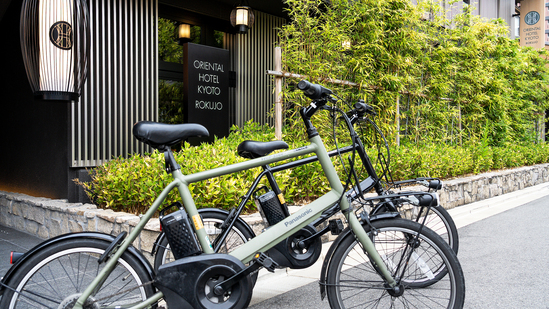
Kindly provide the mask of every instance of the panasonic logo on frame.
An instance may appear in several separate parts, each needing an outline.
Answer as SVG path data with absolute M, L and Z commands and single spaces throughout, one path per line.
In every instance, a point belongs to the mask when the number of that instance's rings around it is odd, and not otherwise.
M 285 221 L 285 226 L 287 227 L 292 225 L 296 222 L 300 221 L 301 219 L 307 215 L 312 212 L 312 209 L 307 209 L 305 212 L 299 215 L 295 218 L 290 221 L 286 222 Z

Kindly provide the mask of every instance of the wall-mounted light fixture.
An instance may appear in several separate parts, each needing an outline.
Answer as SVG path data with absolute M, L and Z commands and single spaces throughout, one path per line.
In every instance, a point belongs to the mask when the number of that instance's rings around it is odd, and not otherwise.
M 353 53 L 353 42 L 348 38 L 344 38 L 341 42 L 341 52 L 347 55 L 352 55 Z
M 89 29 L 89 14 L 86 0 L 24 0 L 22 6 L 20 28 L 20 39 L 24 63 L 30 84 L 36 98 L 47 100 L 60 100 L 64 101 L 77 100 L 88 73 L 88 62 L 90 38 Z
M 184 43 L 192 41 L 191 40 L 191 25 L 182 23 L 177 27 L 177 37 L 180 45 L 184 44 Z
M 247 30 L 253 25 L 254 21 L 254 14 L 252 8 L 247 5 L 239 5 L 234 8 L 231 13 L 230 17 L 230 21 L 232 26 L 237 28 L 237 32 L 243 34 L 247 33 Z
M 351 47 L 351 41 L 348 39 L 346 39 L 342 41 L 342 49 L 345 50 L 349 50 Z

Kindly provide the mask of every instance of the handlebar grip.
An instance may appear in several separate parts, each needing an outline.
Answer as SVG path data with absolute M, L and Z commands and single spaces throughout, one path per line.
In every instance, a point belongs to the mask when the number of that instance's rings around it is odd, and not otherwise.
M 437 196 L 436 196 L 432 194 L 426 194 L 416 197 L 418 198 L 419 206 L 433 206 L 431 207 L 437 206 L 439 205 Z
M 326 96 L 332 94 L 332 91 L 317 84 L 314 84 L 309 82 L 305 80 L 301 80 L 297 85 L 298 89 L 302 90 L 305 95 L 309 98 L 313 100 L 317 100 L 321 99 Z
M 364 113 L 368 113 L 374 116 L 378 114 L 374 111 L 373 107 L 365 103 L 364 100 L 359 100 L 359 101 L 355 103 L 355 108 L 362 116 Z
M 429 183 L 428 187 L 432 189 L 438 190 L 442 189 L 442 181 L 441 181 L 437 179 L 433 179 L 435 180 L 430 180 Z

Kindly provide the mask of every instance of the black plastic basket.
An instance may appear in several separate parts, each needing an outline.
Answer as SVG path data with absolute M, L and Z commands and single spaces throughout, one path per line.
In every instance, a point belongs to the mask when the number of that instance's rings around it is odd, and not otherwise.
M 160 220 L 163 232 L 164 232 L 168 240 L 172 253 L 176 259 L 178 259 L 189 256 L 200 254 L 202 251 L 197 241 L 188 216 L 184 209 L 179 210 L 164 216 L 163 211 L 161 213 Z M 179 205 L 174 205 L 180 207 L 180 203 Z

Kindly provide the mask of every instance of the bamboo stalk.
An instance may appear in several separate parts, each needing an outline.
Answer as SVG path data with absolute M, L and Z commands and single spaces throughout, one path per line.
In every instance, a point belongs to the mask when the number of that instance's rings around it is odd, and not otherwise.
M 398 148 L 400 145 L 400 116 L 399 107 L 400 95 L 401 94 L 397 95 L 396 104 L 395 127 L 396 125 L 396 144 Z
M 282 95 L 282 76 L 276 76 L 275 79 L 275 136 L 277 140 L 282 140 L 282 100 L 283 102 Z M 275 68 L 278 72 L 282 70 L 281 47 L 275 47 Z
M 284 72 L 277 70 L 267 70 L 265 74 L 282 77 L 304 79 L 308 79 L 309 77 L 305 75 L 286 72 Z M 336 79 L 326 78 L 317 78 L 318 81 L 323 81 L 328 82 L 334 84 L 339 84 L 346 85 L 359 88 L 364 87 L 361 85 L 353 82 Z M 399 91 L 398 93 L 402 95 L 409 95 L 421 97 L 423 98 L 430 99 L 427 95 L 422 94 L 418 94 L 407 91 Z M 370 85 L 366 88 L 374 90 L 380 90 L 387 91 L 382 87 Z M 435 98 L 440 100 L 453 102 L 455 99 L 441 97 L 443 98 Z

